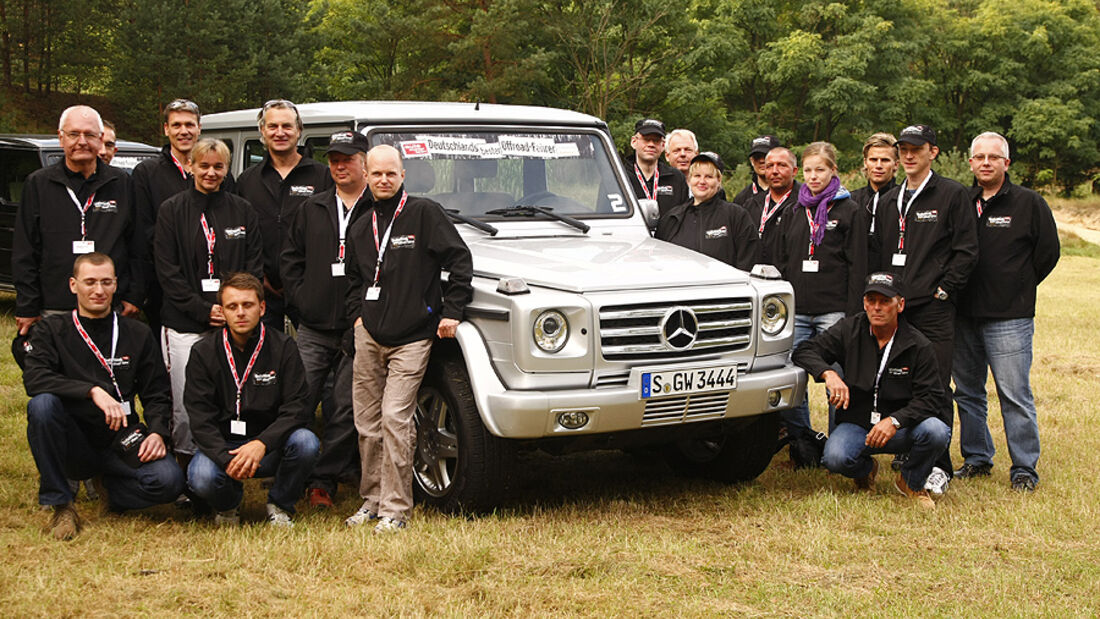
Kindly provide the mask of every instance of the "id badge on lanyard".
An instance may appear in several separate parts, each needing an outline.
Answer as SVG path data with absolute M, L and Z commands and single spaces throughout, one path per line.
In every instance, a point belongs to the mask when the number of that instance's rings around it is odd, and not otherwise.
M 899 216 L 899 231 L 897 252 L 892 255 L 891 262 L 892 266 L 899 267 L 904 267 L 906 263 L 905 245 L 906 225 L 907 215 L 913 203 L 923 190 L 928 182 L 931 178 L 933 173 L 930 170 L 929 173 L 914 192 L 912 196 L 903 204 L 905 192 L 908 185 L 908 179 L 905 180 L 899 189 L 897 204 Z
M 77 241 L 73 241 L 72 246 L 72 253 L 75 255 L 91 253 L 95 251 L 95 244 L 94 240 L 86 240 L 86 220 L 87 212 L 93 203 L 95 198 L 95 192 L 90 196 L 82 206 L 80 202 L 72 188 L 66 187 L 70 197 L 77 209 L 80 215 L 80 226 L 81 238 Z
M 208 251 L 208 277 L 201 280 L 201 290 L 205 293 L 216 293 L 220 288 L 220 279 L 215 277 L 213 261 L 216 242 L 216 230 L 209 226 L 204 212 L 200 217 L 200 223 L 202 228 Z

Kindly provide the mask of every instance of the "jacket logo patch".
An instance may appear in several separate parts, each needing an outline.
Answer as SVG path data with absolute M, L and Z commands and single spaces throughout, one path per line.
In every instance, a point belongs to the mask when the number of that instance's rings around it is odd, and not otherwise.
M 233 228 L 225 228 L 224 233 L 226 240 L 238 240 L 246 238 L 246 230 L 245 226 L 241 226 Z
M 277 384 L 277 375 L 275 370 L 265 373 L 258 373 L 253 375 L 253 381 L 256 386 L 271 386 Z
M 728 230 L 726 226 L 722 226 L 719 228 L 705 231 L 705 239 L 714 239 L 728 237 Z
M 832 219 L 827 221 L 826 226 L 826 230 L 835 230 L 839 224 L 839 220 Z
M 310 196 L 314 194 L 315 190 L 314 186 L 302 185 L 292 185 L 289 192 L 291 196 L 297 196 L 306 197 Z
M 415 247 L 415 235 L 394 236 L 391 240 L 391 249 L 411 249 Z
M 915 222 L 922 223 L 935 222 L 938 218 L 938 210 L 930 210 L 926 211 L 919 211 L 915 213 Z
M 888 374 L 891 376 L 905 376 L 909 375 L 910 367 L 903 367 L 901 368 L 888 368 Z
M 994 228 L 1011 228 L 1012 216 L 999 216 L 997 217 L 989 217 L 987 220 L 987 227 Z
M 660 186 L 660 184 L 657 188 L 657 195 L 673 195 L 673 189 L 670 185 Z
M 123 368 L 121 369 L 129 368 L 131 360 L 130 356 L 123 356 L 119 357 L 109 358 L 108 357 L 107 362 L 111 367 L 116 368 Z
M 118 210 L 117 201 L 113 200 L 108 200 L 106 201 L 97 201 L 93 203 L 93 211 L 95 212 L 116 213 Z

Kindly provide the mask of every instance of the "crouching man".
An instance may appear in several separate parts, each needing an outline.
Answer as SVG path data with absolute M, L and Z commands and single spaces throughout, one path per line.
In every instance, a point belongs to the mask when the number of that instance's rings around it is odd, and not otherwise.
M 183 491 L 184 475 L 174 460 L 166 457 L 166 442 L 170 436 L 171 400 L 170 384 L 151 330 L 143 323 L 111 311 L 118 282 L 113 262 L 107 254 L 95 252 L 77 256 L 68 286 L 76 296 L 77 307 L 73 312 L 44 317 L 32 332 L 23 379 L 29 397 L 27 437 L 40 476 L 39 503 L 54 508 L 50 531 L 56 539 L 72 539 L 82 528 L 68 480 L 95 477 L 100 499 L 108 509 L 118 512 L 171 502 Z M 141 399 L 146 424 L 141 424 L 134 405 L 135 396 Z
M 899 317 L 905 306 L 897 276 L 887 273 L 875 273 L 868 277 L 863 298 L 864 312 L 847 318 L 800 346 L 793 354 L 793 361 L 816 379 L 824 382 L 830 393 L 830 404 L 836 405 L 836 426 L 825 445 L 823 462 L 828 470 L 854 479 L 858 489 L 873 490 L 878 464 L 871 456 L 878 453 L 910 454 L 895 481 L 895 487 L 922 508 L 934 510 L 935 504 L 924 486 L 935 461 L 949 445 L 952 430 L 936 415 L 943 396 L 934 350 L 929 340 Z M 834 363 L 841 364 L 847 382 L 829 367 Z
M 187 477 L 190 489 L 216 509 L 216 524 L 237 524 L 243 493 L 242 481 L 248 478 L 274 476 L 266 507 L 269 525 L 288 527 L 318 455 L 320 441 L 306 426 L 313 420 L 308 389 L 299 352 L 293 340 L 281 332 L 266 329 L 259 321 L 265 310 L 263 285 L 256 276 L 238 272 L 223 282 L 218 293 L 218 303 L 223 309 L 227 326 L 204 335 L 194 346 L 186 368 L 184 403 L 190 418 L 192 433 L 199 450 L 188 466 Z

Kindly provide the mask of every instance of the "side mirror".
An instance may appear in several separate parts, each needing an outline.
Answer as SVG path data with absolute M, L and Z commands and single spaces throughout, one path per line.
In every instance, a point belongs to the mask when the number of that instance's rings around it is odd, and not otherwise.
M 656 200 L 652 199 L 640 199 L 639 204 L 647 226 L 651 230 L 655 230 L 660 216 L 659 206 Z

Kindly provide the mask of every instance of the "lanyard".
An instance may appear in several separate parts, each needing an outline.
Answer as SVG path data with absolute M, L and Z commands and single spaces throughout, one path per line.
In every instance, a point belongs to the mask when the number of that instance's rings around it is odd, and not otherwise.
M 84 241 L 86 236 L 86 215 L 87 211 L 93 203 L 95 196 L 94 192 L 81 207 L 80 202 L 72 188 L 66 187 L 67 190 L 72 200 L 76 206 L 80 214 L 81 220 L 81 241 Z
M 213 259 L 216 240 L 216 231 L 208 225 L 204 212 L 200 217 L 200 223 L 202 228 L 208 251 L 208 270 L 209 278 L 214 279 L 214 274 Z
M 638 166 L 635 162 L 634 167 L 635 173 L 645 195 L 646 199 L 656 199 L 657 189 L 659 182 L 659 168 L 655 168 L 653 180 L 653 188 L 651 193 Z
M 378 232 L 377 210 L 372 211 L 372 219 L 373 237 L 377 253 L 376 271 L 374 276 L 373 285 L 377 285 L 380 277 L 380 272 L 386 247 L 395 221 L 402 211 L 408 197 L 408 193 L 403 191 L 402 196 L 398 205 L 380 242 Z
M 808 206 L 805 210 L 809 228 L 810 235 L 808 247 L 809 258 L 812 260 L 814 258 L 815 248 L 813 241 L 813 238 L 820 227 L 820 225 L 815 222 L 813 217 Z
M 880 195 L 880 191 L 875 191 L 872 204 L 871 216 L 870 229 L 870 234 L 874 234 L 875 230 L 875 222 Z
M 905 204 L 903 209 L 904 196 L 908 183 L 907 178 L 899 189 L 897 204 L 899 215 L 899 229 L 898 252 L 901 253 L 904 249 L 904 243 L 906 224 L 906 217 L 911 205 L 919 195 L 934 174 L 930 171 L 926 177 Z
M 174 164 L 185 180 L 187 179 L 188 175 L 184 168 L 178 159 L 174 155 L 174 154 L 170 152 L 170 156 Z
M 895 337 L 898 330 L 896 328 L 885 348 L 883 352 L 882 360 L 879 365 L 876 375 L 874 386 L 873 399 L 873 412 L 878 412 L 878 402 L 879 386 L 882 375 L 885 370 Z M 873 331 L 871 336 L 874 336 Z
M 758 235 L 762 236 L 767 222 L 771 217 L 788 198 L 793 190 L 793 186 L 792 189 L 782 196 L 778 202 L 775 202 L 770 211 L 768 206 L 771 201 L 771 196 L 770 191 L 765 197 L 764 206 L 758 231 Z
M 981 198 L 978 198 L 975 203 L 978 217 L 980 218 L 982 215 L 984 209 L 983 208 L 983 204 Z
M 263 346 L 266 332 L 265 327 L 261 322 L 259 338 L 256 347 L 253 352 L 242 375 L 238 375 L 229 339 L 227 328 L 223 328 L 223 343 L 226 356 L 236 388 L 236 406 L 235 404 L 236 419 L 240 421 L 241 409 L 241 396 L 244 385 L 254 365 Z
M 756 182 L 754 180 L 751 184 L 752 194 L 756 195 L 760 190 Z
M 350 209 L 345 208 L 338 192 L 334 192 L 336 201 L 336 210 L 338 221 L 338 233 L 339 237 L 338 258 L 341 263 L 344 262 L 345 254 L 345 241 L 347 228 L 350 222 L 354 209 L 366 190 L 365 186 Z
M 116 379 L 113 367 L 103 355 L 88 334 L 82 325 L 78 317 L 78 312 L 74 309 L 72 313 L 73 322 L 79 334 L 99 362 L 108 372 L 120 403 L 124 401 L 123 397 Z M 118 337 L 118 317 L 117 313 L 113 313 L 113 326 L 111 342 L 111 359 L 115 359 Z

